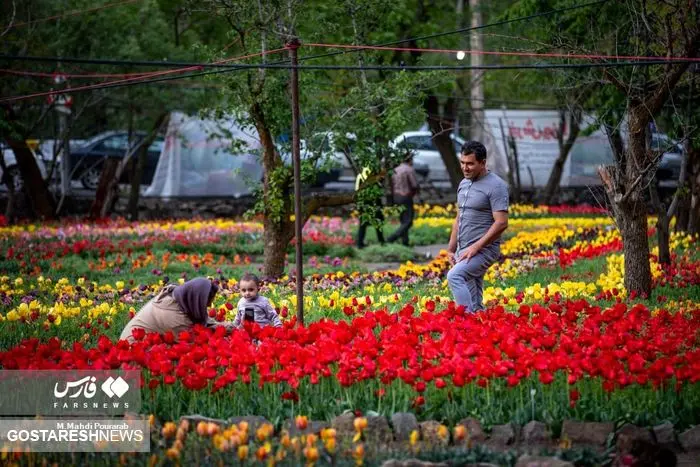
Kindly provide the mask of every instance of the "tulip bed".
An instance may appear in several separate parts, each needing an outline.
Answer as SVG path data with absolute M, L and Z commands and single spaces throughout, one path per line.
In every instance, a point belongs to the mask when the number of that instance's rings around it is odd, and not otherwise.
M 295 282 L 287 276 L 265 283 L 262 292 L 280 312 L 285 326 L 280 330 L 252 328 L 230 334 L 198 328 L 180 335 L 142 335 L 134 346 L 116 340 L 128 319 L 165 284 L 203 275 L 217 279 L 221 290 L 209 315 L 218 320 L 232 319 L 238 296 L 236 278 L 246 271 L 256 272 L 262 231 L 261 223 L 226 220 L 127 223 L 120 220 L 94 224 L 28 225 L 0 228 L 0 267 L 0 367 L 4 369 L 101 368 L 142 368 L 144 411 L 162 420 L 175 420 L 189 412 L 224 418 L 236 415 L 262 415 L 274 423 L 300 415 L 327 420 L 347 410 L 388 414 L 411 410 L 421 419 L 436 419 L 452 426 L 468 415 L 480 419 L 485 426 L 512 421 L 521 424 L 533 419 L 547 422 L 556 431 L 563 419 L 626 421 L 647 425 L 668 420 L 683 428 L 700 422 L 700 258 L 697 238 L 672 234 L 673 264 L 662 268 L 651 251 L 654 291 L 651 297 L 638 297 L 624 290 L 622 240 L 608 215 L 594 208 L 514 206 L 500 261 L 486 274 L 484 296 L 489 311 L 471 316 L 454 305 L 444 277 L 450 265 L 444 254 L 424 263 L 408 262 L 392 269 L 371 272 L 351 255 L 356 219 L 313 218 L 305 228 L 303 245 L 313 253 L 305 259 L 305 327 L 296 326 Z M 418 207 L 411 238 L 446 243 L 454 216 L 454 207 Z M 328 250 L 346 255 L 315 255 Z

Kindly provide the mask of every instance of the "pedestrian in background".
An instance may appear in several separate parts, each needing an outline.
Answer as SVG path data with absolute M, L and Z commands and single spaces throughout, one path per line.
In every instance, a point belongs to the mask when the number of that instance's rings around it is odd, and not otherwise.
M 400 238 L 403 244 L 409 246 L 409 231 L 412 226 L 414 217 L 414 197 L 419 191 L 419 186 L 413 164 L 413 153 L 408 150 L 402 163 L 396 167 L 392 176 L 392 187 L 394 204 L 403 208 L 400 214 L 400 227 L 387 238 L 388 242 L 393 242 Z

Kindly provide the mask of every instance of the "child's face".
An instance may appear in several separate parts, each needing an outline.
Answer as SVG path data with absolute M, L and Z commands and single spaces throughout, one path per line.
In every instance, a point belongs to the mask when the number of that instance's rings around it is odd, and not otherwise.
M 247 299 L 252 299 L 256 297 L 258 292 L 258 288 L 255 282 L 251 281 L 240 281 L 239 286 L 240 292 L 243 297 Z

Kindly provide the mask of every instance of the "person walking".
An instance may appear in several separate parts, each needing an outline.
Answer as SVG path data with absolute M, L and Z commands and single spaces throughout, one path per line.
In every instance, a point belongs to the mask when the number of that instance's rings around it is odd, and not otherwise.
M 409 231 L 412 226 L 414 217 L 414 197 L 419 191 L 419 186 L 413 164 L 413 153 L 409 151 L 400 165 L 396 167 L 392 176 L 392 184 L 394 204 L 403 208 L 400 214 L 400 227 L 387 238 L 387 242 L 393 242 L 400 238 L 403 244 L 409 246 Z
M 509 199 L 507 183 L 486 168 L 487 150 L 481 142 L 469 141 L 462 146 L 459 159 L 464 178 L 458 187 L 457 196 L 457 214 L 452 229 L 448 249 L 452 266 L 447 275 L 448 283 L 456 303 L 465 307 L 468 312 L 476 312 L 483 309 L 483 278 L 487 270 L 500 256 L 501 236 L 508 226 L 508 215 Z

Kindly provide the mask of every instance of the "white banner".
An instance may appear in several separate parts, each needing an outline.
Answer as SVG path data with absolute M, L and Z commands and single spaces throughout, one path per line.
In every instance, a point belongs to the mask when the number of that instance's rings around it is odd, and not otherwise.
M 501 170 L 499 175 L 507 180 L 507 153 L 506 146 L 508 139 L 512 137 L 517 149 L 521 185 L 522 189 L 541 188 L 546 185 L 555 162 L 559 155 L 559 146 L 557 135 L 560 128 L 560 114 L 556 111 L 528 110 L 485 110 L 486 141 L 489 157 L 499 160 L 498 168 L 505 167 L 505 171 Z M 560 186 L 565 187 L 582 187 L 601 184 L 596 170 L 599 165 L 611 164 L 613 160 L 612 150 L 604 133 L 598 130 L 587 136 L 579 136 L 571 150 L 564 166 Z M 570 130 L 565 125 L 563 137 L 567 138 Z

